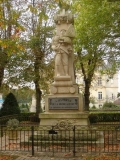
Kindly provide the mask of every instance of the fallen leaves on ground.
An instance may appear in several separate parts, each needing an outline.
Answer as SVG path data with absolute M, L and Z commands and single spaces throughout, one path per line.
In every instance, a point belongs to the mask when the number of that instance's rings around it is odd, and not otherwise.
M 0 155 L 0 160 L 14 160 L 18 157 L 17 156 L 5 155 Z
M 120 157 L 109 156 L 103 155 L 102 156 L 88 157 L 84 157 L 84 160 L 120 160 Z

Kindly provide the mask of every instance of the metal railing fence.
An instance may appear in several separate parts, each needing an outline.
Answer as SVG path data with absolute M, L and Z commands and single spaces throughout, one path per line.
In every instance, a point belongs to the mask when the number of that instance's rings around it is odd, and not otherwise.
M 104 153 L 105 154 L 115 154 L 116 156 L 120 154 L 120 128 L 119 126 L 111 125 L 108 126 L 104 125 L 92 125 L 90 126 L 65 126 L 61 128 L 54 126 L 21 126 L 19 127 L 15 130 L 10 130 L 5 126 L 0 126 L 0 151 L 18 151 L 29 152 L 33 155 L 37 152 L 44 152 L 51 153 L 53 157 L 56 153 L 61 153 L 66 154 L 69 156 L 74 156 L 79 157 L 85 154 L 92 155 L 90 154 L 100 155 Z

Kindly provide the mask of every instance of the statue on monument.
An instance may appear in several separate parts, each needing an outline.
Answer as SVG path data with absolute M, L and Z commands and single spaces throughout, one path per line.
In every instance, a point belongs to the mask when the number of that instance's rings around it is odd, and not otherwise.
M 53 37 L 52 42 L 52 48 L 55 52 L 56 53 L 55 58 L 55 76 L 71 76 L 72 80 L 74 75 L 73 66 L 73 54 L 72 39 L 74 38 L 75 34 L 74 28 L 72 22 L 73 24 L 73 17 L 71 13 L 69 13 L 63 9 L 61 13 L 60 11 L 60 14 L 55 15 L 54 19 L 56 24 L 56 35 Z
M 55 72 L 54 81 L 50 87 L 50 93 L 53 94 L 74 94 L 78 92 L 78 88 L 75 82 L 75 77 L 73 63 L 74 60 L 73 55 L 74 57 L 73 50 L 73 42 L 72 44 L 73 39 L 75 36 L 74 22 L 74 18 L 72 14 L 68 11 L 67 11 L 63 8 L 59 13 L 54 16 L 54 20 L 56 25 L 55 33 L 56 32 L 52 40 L 52 48 L 54 52 L 55 50 Z
M 71 43 L 71 39 L 68 37 L 61 37 L 63 38 L 59 38 L 59 42 L 55 45 L 57 46 L 53 45 L 52 48 L 56 51 L 55 60 L 55 75 L 58 76 L 68 76 L 69 74 L 69 60 L 72 55 L 73 51 L 72 50 Z

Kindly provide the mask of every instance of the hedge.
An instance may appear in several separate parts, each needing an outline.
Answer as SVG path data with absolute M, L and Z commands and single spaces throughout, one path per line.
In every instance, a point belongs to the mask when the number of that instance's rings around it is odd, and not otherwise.
M 108 113 L 109 112 L 105 113 L 90 113 L 89 115 L 89 119 L 90 123 L 106 122 L 120 122 L 120 112 Z
M 29 121 L 34 122 L 38 122 L 41 120 L 37 117 L 36 117 L 35 113 L 22 113 L 18 114 L 5 116 L 0 117 L 0 125 L 6 125 L 7 121 L 10 119 L 14 119 L 14 118 L 19 120 L 20 122 L 23 121 Z

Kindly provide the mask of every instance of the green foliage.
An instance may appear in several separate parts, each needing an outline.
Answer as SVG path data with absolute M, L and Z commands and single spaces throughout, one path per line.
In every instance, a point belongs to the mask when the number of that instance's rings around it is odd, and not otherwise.
M 28 113 L 23 113 L 12 115 L 7 116 L 9 115 L 6 116 L 2 116 L 1 114 L 0 121 L 0 125 L 5 125 L 9 119 L 15 119 L 19 120 L 20 123 L 22 120 L 23 123 L 27 121 L 27 122 L 30 121 L 31 121 L 31 117 L 35 116 L 35 113 L 34 112 L 30 112 Z M 36 122 L 39 122 L 39 120 L 37 117 Z
M 20 113 L 20 109 L 19 108 L 18 103 L 15 96 L 13 95 L 15 94 L 9 93 L 6 97 L 0 112 L 1 115 L 4 116 L 16 114 L 19 114 Z
M 105 102 L 103 105 L 103 109 L 106 108 L 113 108 L 113 109 L 118 107 L 113 103 L 111 102 Z
M 106 113 L 108 112 L 104 113 L 90 113 L 89 117 L 90 123 L 106 122 L 119 122 L 120 120 L 120 113 L 119 112 L 109 113 L 111 112 Z
M 22 104 L 20 107 L 20 109 L 22 113 L 26 113 L 29 112 L 29 105 L 27 104 Z
M 96 109 L 96 106 L 94 105 L 90 108 L 92 109 Z
M 11 0 L 3 0 L 5 1 L 0 1 L 0 30 L 1 34 L 0 39 L 0 87 L 1 87 L 3 80 L 4 76 L 4 72 L 6 65 L 9 61 L 9 57 L 10 55 L 15 53 L 21 50 L 23 50 L 23 46 L 20 45 L 20 32 L 24 30 L 23 25 L 22 27 L 18 20 L 20 17 L 21 13 L 20 11 L 15 9 L 13 4 Z
M 101 65 L 102 64 L 104 59 L 109 62 L 110 62 L 111 65 L 110 65 L 109 69 L 105 70 L 104 73 L 110 74 L 114 74 L 116 71 L 117 64 L 118 60 L 116 60 L 117 55 L 119 55 L 119 46 L 116 40 L 117 37 L 120 37 L 119 25 L 120 13 L 120 2 L 116 3 L 110 3 L 105 0 L 99 0 L 95 1 L 91 0 L 81 0 L 79 1 L 72 1 L 74 2 L 72 6 L 73 11 L 76 16 L 75 21 L 76 37 L 74 43 L 75 49 L 78 56 L 76 65 L 77 69 L 82 71 L 83 79 L 84 77 L 85 87 L 84 95 L 85 97 L 85 107 L 88 111 L 89 109 L 90 95 L 90 91 L 89 90 L 91 86 L 91 83 L 94 77 L 94 73 L 96 70 L 97 66 Z M 112 51 L 113 49 L 114 47 L 114 52 Z M 105 66 L 103 67 L 106 69 Z
M 58 0 L 58 4 L 59 8 L 62 9 L 69 10 L 70 9 L 70 5 L 67 3 L 70 1 L 66 0 Z M 57 0 L 56 0 L 56 1 L 57 1 Z
M 9 122 L 8 120 L 7 125 L 8 129 L 12 129 L 10 130 L 16 129 L 19 125 L 19 121 L 16 119 L 9 119 Z
M 3 84 L 1 89 L 3 94 L 3 98 L 6 97 L 6 96 L 9 92 L 10 90 L 12 94 L 13 93 L 15 96 L 19 104 L 20 103 L 30 103 L 32 100 L 32 95 L 36 92 L 28 87 L 24 87 L 17 89 L 11 89 L 8 85 L 4 84 Z
M 50 1 L 49 0 L 42 2 L 37 2 L 34 0 L 30 1 L 32 2 L 27 2 L 26 7 L 26 9 L 24 9 L 24 16 L 22 17 L 21 24 L 23 21 L 23 25 L 26 27 L 25 34 L 28 36 L 24 36 L 24 42 L 23 46 L 24 46 L 26 50 L 25 50 L 21 53 L 17 52 L 17 54 L 11 56 L 9 64 L 7 66 L 8 75 L 5 77 L 7 80 L 7 84 L 8 82 L 12 85 L 20 86 L 24 87 L 26 84 L 30 84 L 30 88 L 31 86 L 31 82 L 34 83 L 36 94 L 36 112 L 39 114 L 41 106 L 40 105 L 41 97 L 42 93 L 41 90 L 44 90 L 43 94 L 44 93 L 49 91 L 48 86 L 51 80 L 51 76 L 53 79 L 53 66 L 51 60 L 52 53 L 50 44 L 53 33 L 53 18 L 54 10 L 56 9 L 55 5 L 54 0 Z M 24 98 L 28 97 L 28 95 L 25 95 L 27 93 L 24 93 Z M 19 97 L 19 95 L 16 96 Z M 22 14 L 22 9 L 21 12 Z M 29 17 L 28 15 L 29 12 Z
M 120 91 L 117 95 L 117 97 L 120 97 Z
M 89 118 L 90 123 L 96 123 L 98 119 L 97 120 L 98 116 L 95 114 L 91 114 L 90 113 Z

